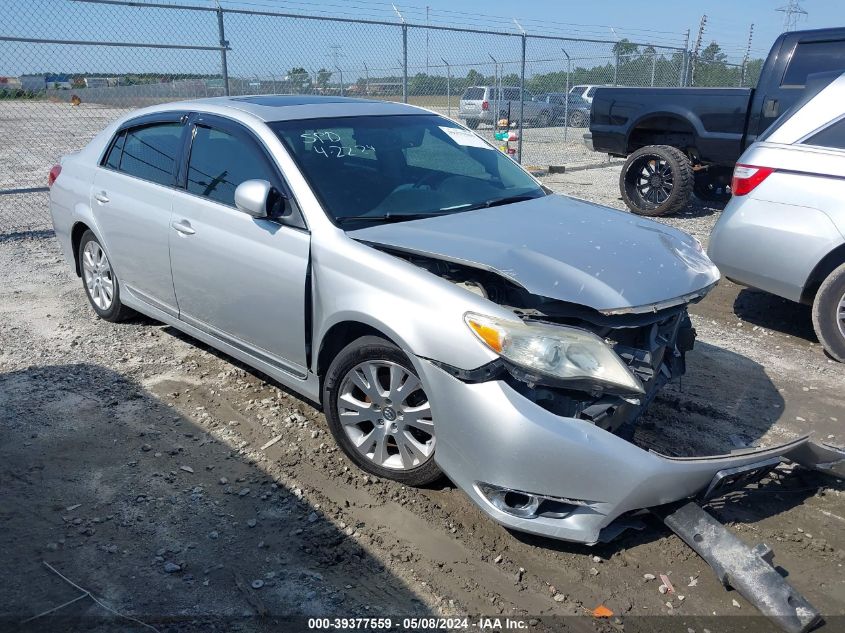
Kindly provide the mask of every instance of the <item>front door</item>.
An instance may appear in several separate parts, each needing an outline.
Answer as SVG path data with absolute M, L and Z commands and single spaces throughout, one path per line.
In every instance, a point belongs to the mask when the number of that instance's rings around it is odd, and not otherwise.
M 244 180 L 259 179 L 270 181 L 279 191 L 285 191 L 283 180 L 258 140 L 238 124 L 206 115 L 194 124 L 183 188 L 175 191 L 170 234 L 170 244 L 173 278 L 181 319 L 270 364 L 299 377 L 306 375 L 305 298 L 310 239 L 307 231 L 270 219 L 256 219 L 234 208 L 234 189 Z

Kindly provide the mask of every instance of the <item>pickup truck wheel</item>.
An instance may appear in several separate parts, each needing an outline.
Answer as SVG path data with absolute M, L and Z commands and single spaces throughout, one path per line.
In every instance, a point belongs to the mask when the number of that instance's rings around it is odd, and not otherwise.
M 620 175 L 620 190 L 624 203 L 636 214 L 647 216 L 660 216 L 676 212 L 686 207 L 692 195 L 694 174 L 690 160 L 684 153 L 674 147 L 659 145 L 641 147 L 627 158 Z
M 479 120 L 477 119 L 466 119 L 465 122 L 466 127 L 473 130 L 477 129 L 479 126 Z
M 541 128 L 548 127 L 550 123 L 550 116 L 548 112 L 544 111 L 538 115 L 536 122 L 536 126 Z
M 727 202 L 731 196 L 730 181 L 731 183 L 731 170 L 714 168 L 712 168 L 702 170 L 695 173 L 694 182 L 694 193 L 700 200 L 714 202 Z
M 815 297 L 812 310 L 813 325 L 820 342 L 831 357 L 840 362 L 845 362 L 845 264 L 842 264 L 831 273 L 821 285 Z
M 431 414 L 431 404 L 421 382 L 406 355 L 389 341 L 375 336 L 365 336 L 354 341 L 341 350 L 330 365 L 324 382 L 322 402 L 330 431 L 340 447 L 355 464 L 367 472 L 411 486 L 427 485 L 441 477 L 442 473 L 434 461 L 435 445 L 435 423 Z

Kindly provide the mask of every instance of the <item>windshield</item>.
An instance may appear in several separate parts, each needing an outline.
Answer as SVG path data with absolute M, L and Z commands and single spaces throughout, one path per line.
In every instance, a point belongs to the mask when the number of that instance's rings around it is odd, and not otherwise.
M 436 115 L 392 115 L 282 121 L 269 124 L 286 146 L 330 218 L 338 225 L 348 228 L 461 212 L 546 195 L 538 183 L 507 156 L 452 121 Z

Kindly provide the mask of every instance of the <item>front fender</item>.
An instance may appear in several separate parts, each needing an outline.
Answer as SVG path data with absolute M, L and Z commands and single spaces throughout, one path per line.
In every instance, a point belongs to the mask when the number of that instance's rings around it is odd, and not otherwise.
M 496 355 L 476 339 L 464 322 L 464 315 L 469 310 L 503 318 L 515 318 L 513 314 L 493 303 L 411 264 L 404 260 L 358 242 L 342 234 L 330 240 L 315 239 L 312 245 L 313 287 L 314 349 L 319 349 L 326 334 L 332 326 L 349 321 L 362 323 L 383 333 L 410 355 L 433 359 L 464 369 L 474 369 L 495 359 Z

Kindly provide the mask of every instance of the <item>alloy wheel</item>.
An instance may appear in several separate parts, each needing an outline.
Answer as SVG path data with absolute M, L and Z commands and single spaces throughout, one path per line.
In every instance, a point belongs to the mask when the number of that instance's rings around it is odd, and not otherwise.
M 85 245 L 83 252 L 82 263 L 84 282 L 92 301 L 100 310 L 107 311 L 111 307 L 114 297 L 114 279 L 108 259 L 100 244 L 92 240 Z
M 841 335 L 845 338 L 845 295 L 843 295 L 838 304 L 837 311 L 837 322 L 839 329 Z
M 674 179 L 671 167 L 667 161 L 651 156 L 643 156 L 637 165 L 632 166 L 628 173 L 633 175 L 635 189 L 637 193 L 644 201 L 657 205 L 664 203 L 670 197 L 674 183 Z
M 384 468 L 396 470 L 407 470 L 419 467 L 433 457 L 435 443 L 434 428 L 429 401 L 418 378 L 402 365 L 387 360 L 369 360 L 361 363 L 352 368 L 342 380 L 337 401 L 337 412 L 344 432 L 359 453 L 373 463 Z

